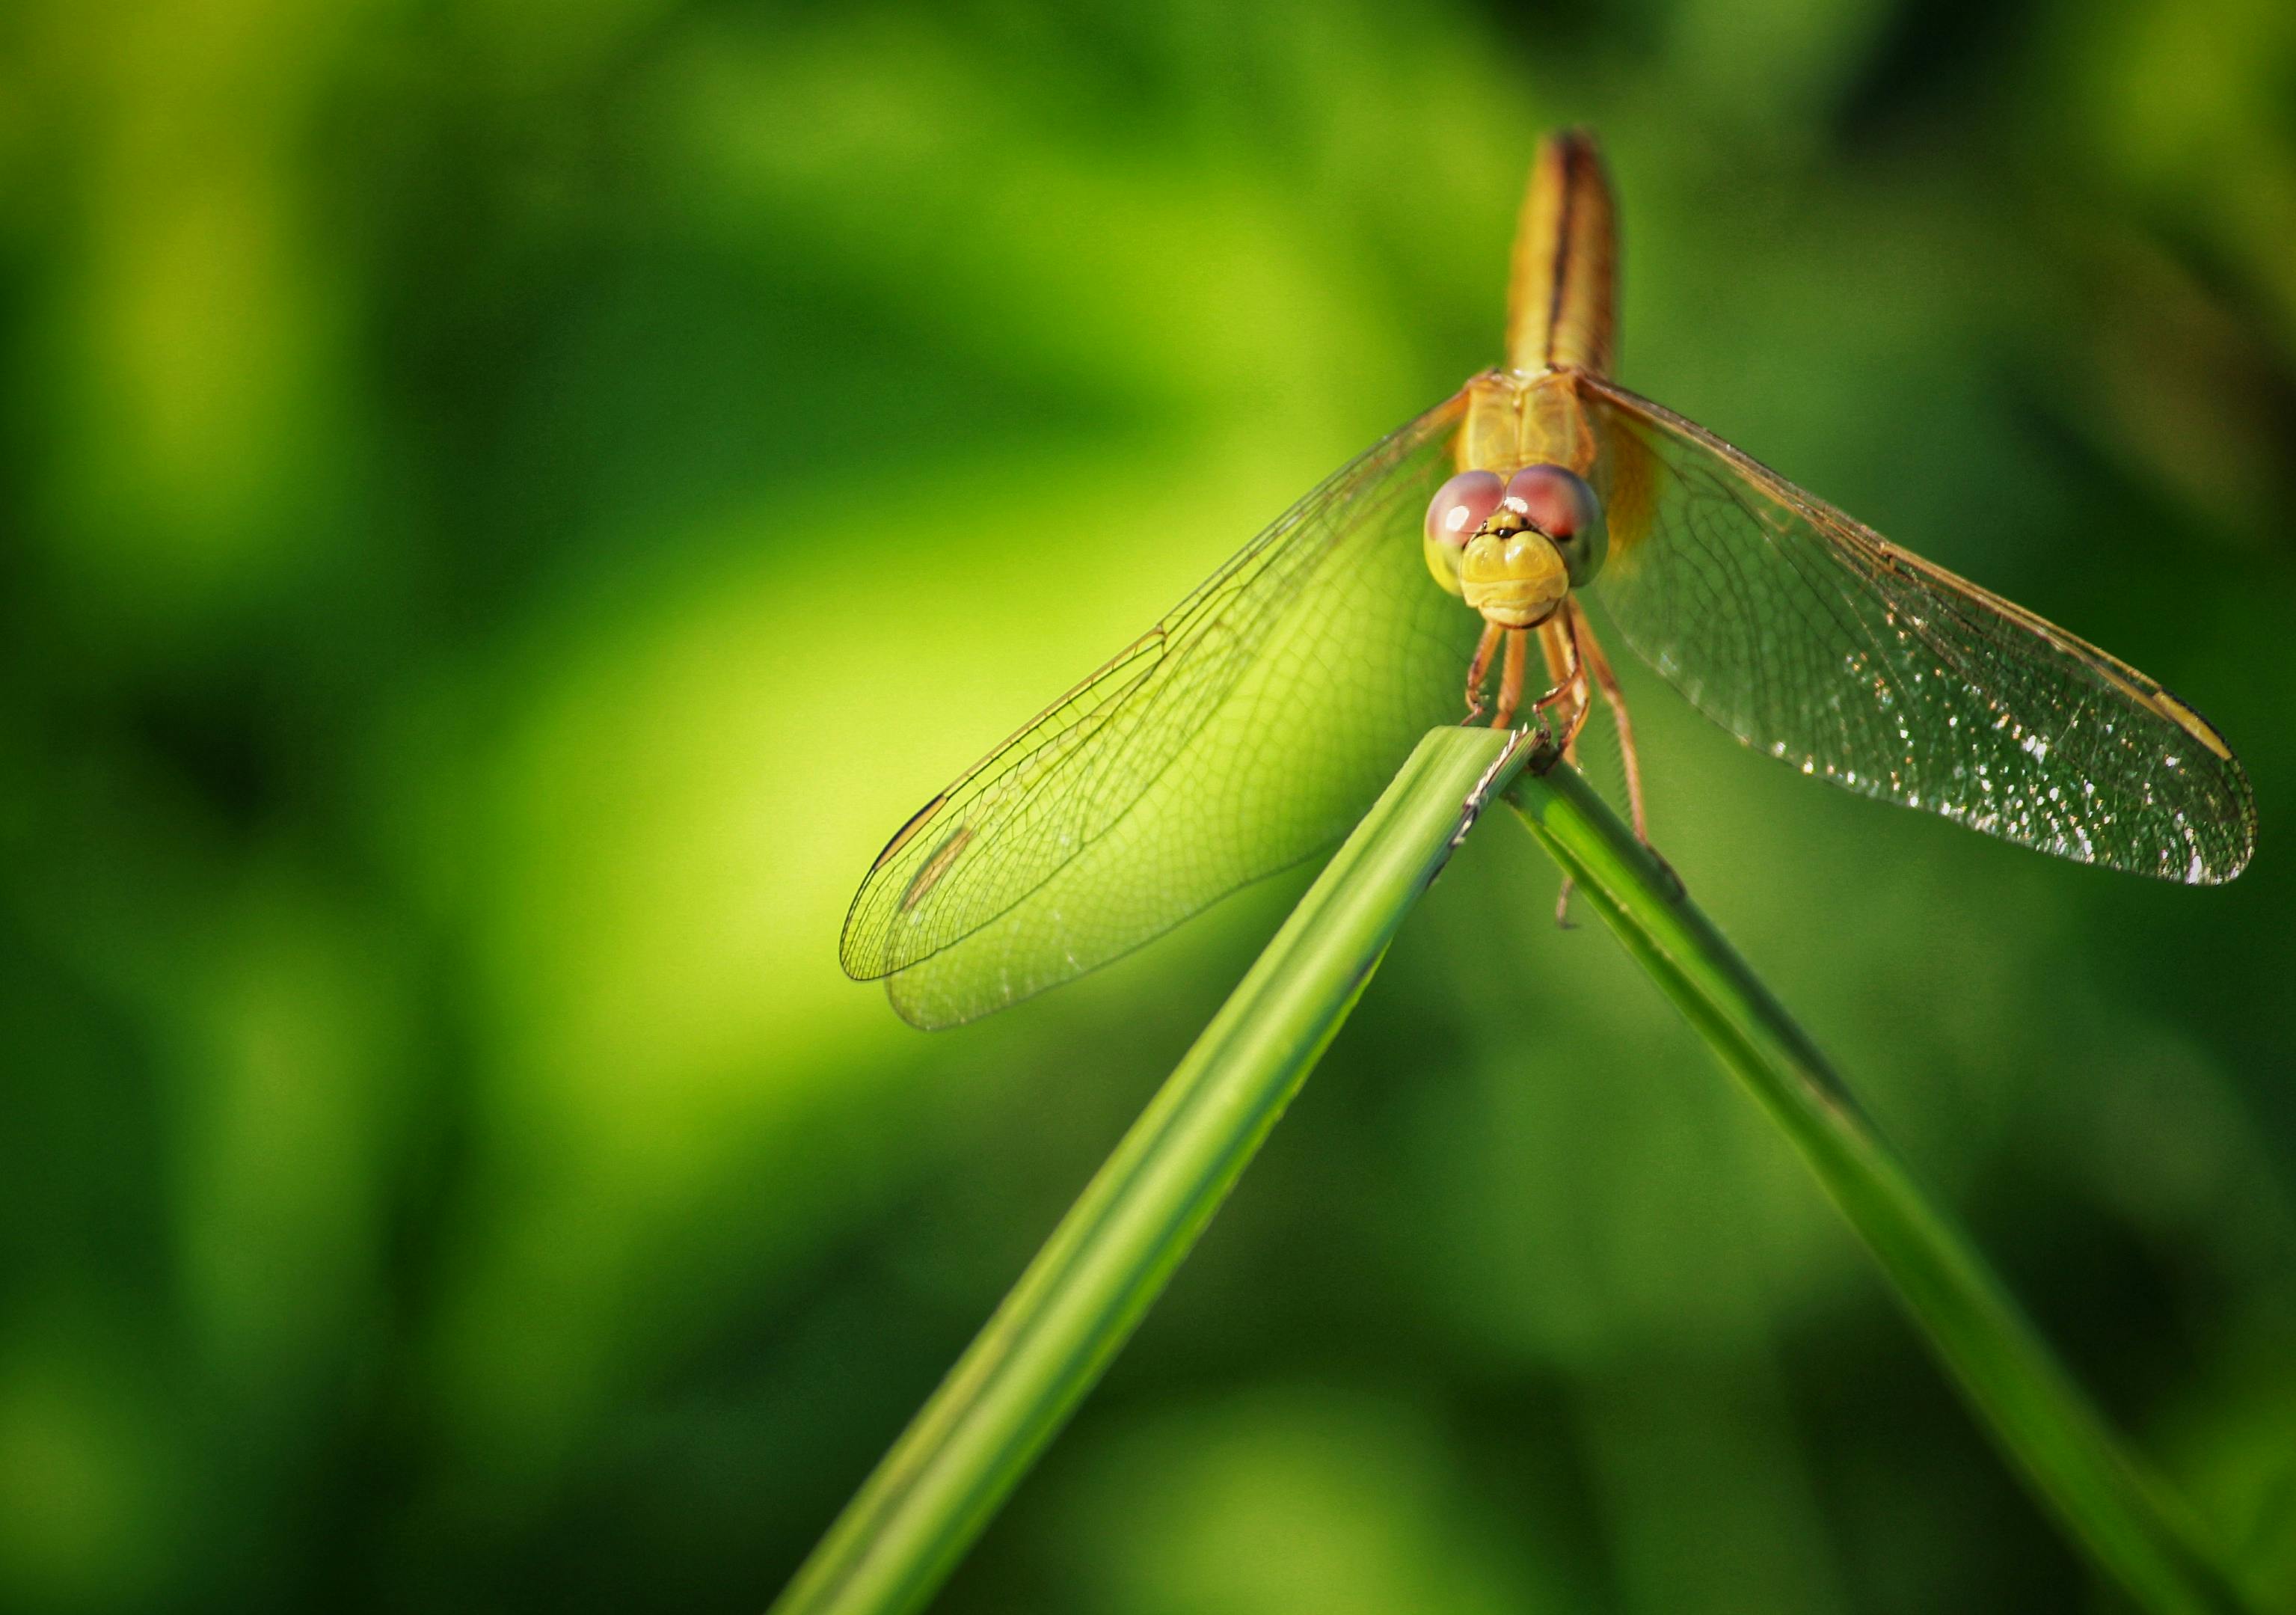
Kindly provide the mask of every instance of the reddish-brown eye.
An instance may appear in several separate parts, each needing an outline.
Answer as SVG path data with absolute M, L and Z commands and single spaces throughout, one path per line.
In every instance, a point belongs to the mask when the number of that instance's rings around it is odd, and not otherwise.
M 1464 545 L 1476 533 L 1497 506 L 1504 492 L 1502 481 L 1493 471 L 1477 470 L 1462 472 L 1447 480 L 1436 493 L 1427 511 L 1425 531 L 1428 541 L 1456 549 Z
M 1595 496 L 1586 481 L 1563 468 L 1550 464 L 1537 464 L 1517 471 L 1505 485 L 1503 496 L 1510 501 L 1519 501 L 1531 523 L 1551 537 L 1567 537 L 1594 525 L 1599 509 Z

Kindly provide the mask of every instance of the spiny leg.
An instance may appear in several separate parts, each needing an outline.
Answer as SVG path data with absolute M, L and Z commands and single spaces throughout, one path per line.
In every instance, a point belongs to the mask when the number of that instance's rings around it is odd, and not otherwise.
M 1566 761 L 1575 761 L 1575 742 L 1591 709 L 1587 673 L 1578 658 L 1572 627 L 1565 614 L 1560 613 L 1540 627 L 1540 644 L 1550 674 L 1550 690 L 1533 705 L 1541 714 L 1569 701 L 1570 709 L 1558 739 Z
M 1482 686 L 1488 675 L 1492 659 L 1498 648 L 1504 630 L 1497 624 L 1486 621 L 1468 670 L 1465 685 L 1466 724 L 1473 724 L 1484 712 Z
M 1573 703 L 1561 738 L 1564 759 L 1575 766 L 1575 742 L 1591 709 L 1586 667 L 1578 653 L 1578 633 L 1582 621 L 1573 602 L 1566 601 L 1563 611 L 1541 627 L 1541 644 L 1554 686 L 1537 704 L 1541 710 L 1567 698 Z M 1570 929 L 1569 906 L 1573 889 L 1572 878 L 1566 873 L 1558 892 L 1554 918 L 1559 928 Z
M 1566 686 L 1572 682 L 1575 671 L 1567 638 L 1567 620 L 1559 613 L 1538 627 L 1539 644 L 1546 668 L 1550 691 Z M 1562 759 L 1575 767 L 1577 764 L 1576 742 L 1578 724 L 1568 725 L 1562 746 Z
M 1513 726 L 1523 688 L 1527 648 L 1526 630 L 1511 628 L 1504 631 L 1505 646 L 1502 674 L 1496 712 L 1490 726 L 1502 729 Z
M 1580 645 L 1613 714 L 1619 735 L 1633 829 L 1636 837 L 1679 897 L 1685 889 L 1678 874 L 1649 841 L 1637 752 L 1624 693 L 1587 619 L 1574 601 L 1570 603 L 1578 619 L 1577 627 Z
M 1633 828 L 1637 840 L 1648 846 L 1647 824 L 1636 749 L 1628 710 L 1621 687 L 1584 612 L 1574 599 L 1567 603 L 1573 620 L 1573 637 L 1612 712 L 1619 737 Z

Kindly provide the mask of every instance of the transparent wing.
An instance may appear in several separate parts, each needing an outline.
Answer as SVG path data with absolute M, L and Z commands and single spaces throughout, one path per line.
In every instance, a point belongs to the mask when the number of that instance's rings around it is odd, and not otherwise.
M 1634 647 L 1704 713 L 1744 741 L 1860 793 L 1933 811 L 1988 833 L 2078 860 L 2195 884 L 2229 881 L 2248 863 L 2255 836 L 2253 798 L 2244 773 L 2218 734 L 2193 709 L 2145 675 L 2026 611 L 1893 545 L 1688 421 L 1606 381 L 1581 376 L 1579 392 L 1602 447 L 1596 473 L 1611 529 L 1612 556 L 1596 590 Z
M 880 855 L 848 913 L 840 958 L 856 978 L 888 977 L 895 1007 L 920 1026 L 955 1025 L 1083 973 L 1144 942 L 1235 889 L 1298 862 L 1337 840 L 1370 804 L 1421 733 L 1456 716 L 1480 619 L 1428 578 L 1418 537 L 1426 503 L 1452 468 L 1448 449 L 1464 406 L 1460 394 L 1398 430 L 1309 493 L 1144 635 L 997 749 L 914 818 Z

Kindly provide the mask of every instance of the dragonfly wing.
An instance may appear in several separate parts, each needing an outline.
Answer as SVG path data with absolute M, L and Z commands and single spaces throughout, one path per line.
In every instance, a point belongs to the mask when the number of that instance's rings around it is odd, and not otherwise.
M 849 974 L 889 978 L 893 1004 L 909 1021 L 931 1027 L 969 1021 L 1086 971 L 1144 942 L 1236 889 L 1333 844 L 1362 814 L 1424 729 L 1456 716 L 1479 619 L 1427 577 L 1418 536 L 1427 502 L 1452 469 L 1449 448 L 1464 408 L 1462 393 L 1397 430 L 1310 492 L 1144 635 L 997 749 L 909 822 L 878 858 L 848 913 L 840 957 Z
M 1990 834 L 2078 860 L 2195 884 L 2229 881 L 2248 863 L 2255 837 L 2254 801 L 2244 773 L 2218 734 L 2191 708 L 2147 676 L 2046 621 L 1894 545 L 1683 417 L 1603 381 L 1579 377 L 1580 396 L 1602 446 L 1595 475 L 1611 528 L 1611 559 L 1596 589 L 1633 646 L 1703 712 L 1742 740 L 1849 790 L 1943 815 Z

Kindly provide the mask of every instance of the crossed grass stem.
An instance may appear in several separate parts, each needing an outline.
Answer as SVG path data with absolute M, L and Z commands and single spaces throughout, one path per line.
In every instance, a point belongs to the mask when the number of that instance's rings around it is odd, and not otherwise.
M 1428 734 L 1086 1188 L 989 1321 L 798 1571 L 772 1615 L 892 1615 L 924 1605 L 1103 1372 L 1188 1251 L 1351 1010 L 1404 919 L 1496 794 L 1499 794 L 1765 1114 L 1780 1127 L 1883 1271 L 1909 1316 L 2013 1466 L 2100 1573 L 2154 1615 L 2238 1615 L 2260 1610 L 2204 1543 L 2195 1523 L 2123 1447 L 1953 1221 L 1926 1199 L 1822 1055 L 1656 856 L 1554 751 L 1526 744 L 1524 732 L 1460 726 Z

